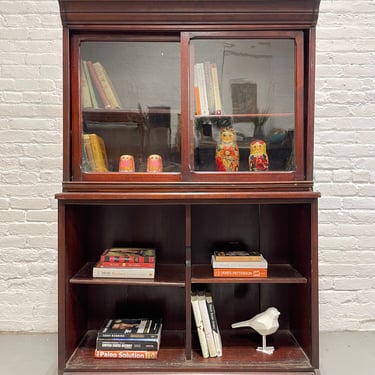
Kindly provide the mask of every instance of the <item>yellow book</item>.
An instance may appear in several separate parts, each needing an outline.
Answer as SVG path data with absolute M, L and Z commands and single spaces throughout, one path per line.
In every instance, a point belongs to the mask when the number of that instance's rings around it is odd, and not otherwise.
M 111 108 L 121 108 L 121 104 L 120 100 L 108 75 L 105 69 L 101 63 L 96 61 L 93 65 L 96 72 L 98 78 L 111 105 Z
M 90 143 L 92 151 L 94 161 L 95 165 L 95 171 L 98 172 L 108 172 L 108 164 L 106 151 L 104 142 L 102 138 L 96 134 L 89 134 Z
M 88 167 L 91 172 L 95 171 L 95 165 L 93 153 L 90 139 L 89 134 L 83 134 L 83 144 L 84 150 L 86 154 L 87 161 Z M 84 164 L 84 160 L 82 160 L 82 165 Z M 83 157 L 84 159 L 84 154 Z

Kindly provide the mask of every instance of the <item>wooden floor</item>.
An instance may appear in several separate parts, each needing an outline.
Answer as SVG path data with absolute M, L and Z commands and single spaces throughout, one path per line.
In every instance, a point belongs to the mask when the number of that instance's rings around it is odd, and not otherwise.
M 57 375 L 57 334 L 41 334 L 37 335 L 29 334 L 0 334 L 0 374 L 9 375 Z M 375 358 L 374 354 L 375 342 L 375 331 L 373 332 L 353 332 L 321 333 L 320 340 L 320 347 L 321 375 L 373 375 L 375 370 Z

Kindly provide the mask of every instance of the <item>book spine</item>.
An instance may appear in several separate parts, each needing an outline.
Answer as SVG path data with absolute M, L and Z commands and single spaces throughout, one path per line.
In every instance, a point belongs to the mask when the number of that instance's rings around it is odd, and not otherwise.
M 204 292 L 199 292 L 198 297 L 198 301 L 204 329 L 208 346 L 209 352 L 209 356 L 212 357 L 216 357 L 217 353 L 213 335 L 209 316 Z
M 204 65 L 204 75 L 206 87 L 207 97 L 208 108 L 209 114 L 215 114 L 215 99 L 214 95 L 213 84 L 211 66 L 210 62 L 206 61 L 203 65 Z
M 143 351 L 158 350 L 158 341 L 135 341 L 129 340 L 107 339 L 98 339 L 96 343 L 96 349 L 101 350 L 130 350 Z
M 216 277 L 233 277 L 254 278 L 266 278 L 267 276 L 267 269 L 265 268 L 243 269 L 223 268 L 213 268 L 213 276 Z
M 115 268 L 97 267 L 93 267 L 93 277 L 104 278 L 154 278 L 155 274 L 155 268 Z
M 96 72 L 98 78 L 110 103 L 112 109 L 113 108 L 121 108 L 120 100 L 119 99 L 116 93 L 116 92 L 107 72 L 103 66 L 100 62 L 94 62 L 93 66 Z
M 80 73 L 81 77 L 81 102 L 82 108 L 92 108 L 92 103 L 90 93 L 86 76 L 83 65 L 84 65 L 83 60 L 81 63 L 81 69 Z
M 115 359 L 119 358 L 124 359 L 156 359 L 157 357 L 158 352 L 156 351 L 131 351 L 125 350 L 127 351 L 117 350 L 98 350 L 96 349 L 94 353 L 95 358 L 110 359 Z
M 195 101 L 196 111 L 196 115 L 199 116 L 202 114 L 201 109 L 200 98 L 199 91 L 199 87 L 196 85 L 194 85 L 194 91 Z
M 215 261 L 218 262 L 259 262 L 263 261 L 264 257 L 263 259 L 262 256 L 215 256 Z
M 199 89 L 199 94 L 201 105 L 201 109 L 202 115 L 206 116 L 209 115 L 208 104 L 206 85 L 205 81 L 204 70 L 204 64 L 202 63 L 197 63 L 196 65 L 196 69 L 195 69 L 197 77 L 197 82 Z
M 117 262 L 122 263 L 120 262 L 135 263 L 155 263 L 155 257 L 151 256 L 136 256 L 138 255 L 132 256 L 114 256 L 102 255 L 99 259 L 103 262 Z
M 89 137 L 93 155 L 95 164 L 95 171 L 98 172 L 107 172 L 108 170 L 106 164 L 106 153 L 104 148 L 103 150 L 104 144 L 104 142 L 101 142 L 100 138 L 98 135 L 94 134 L 89 134 Z
M 193 313 L 194 318 L 197 330 L 199 342 L 201 347 L 202 355 L 205 359 L 209 357 L 209 353 L 208 346 L 204 330 L 203 323 L 198 302 L 198 300 L 197 296 L 195 292 L 192 292 L 191 298 L 191 302 Z
M 88 86 L 89 91 L 92 104 L 93 107 L 95 108 L 99 108 L 99 104 L 98 104 L 93 85 L 88 69 L 87 65 L 87 61 L 83 60 L 82 64 L 83 66 L 83 71 L 85 75 Z
M 211 64 L 212 78 L 213 90 L 214 94 L 215 110 L 215 114 L 217 115 L 221 115 L 222 113 L 222 104 L 221 99 L 219 82 L 218 77 L 217 65 L 218 64 L 215 63 Z
M 155 263 L 151 263 L 133 262 L 123 262 L 109 261 L 111 262 L 103 261 L 105 262 L 101 262 L 101 267 L 107 268 L 105 267 L 112 268 L 153 268 L 155 267 Z
M 97 90 L 103 103 L 105 109 L 110 109 L 111 105 L 106 95 L 103 87 L 98 77 L 94 67 L 92 61 L 87 61 L 87 64 L 88 70 L 90 74 L 91 79 Z
M 83 134 L 83 146 L 86 154 L 89 170 L 93 172 L 96 170 L 95 164 L 94 157 L 91 145 L 89 134 Z
M 222 357 L 222 344 L 220 332 L 218 326 L 215 308 L 214 306 L 213 299 L 210 293 L 206 293 L 206 299 L 207 307 L 210 319 L 211 325 L 212 330 L 215 343 L 216 351 L 218 357 Z

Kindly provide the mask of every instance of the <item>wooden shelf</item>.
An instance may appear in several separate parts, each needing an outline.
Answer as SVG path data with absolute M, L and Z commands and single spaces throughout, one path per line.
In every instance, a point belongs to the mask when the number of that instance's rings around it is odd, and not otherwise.
M 255 350 L 261 343 L 260 336 L 245 330 L 241 331 L 230 330 L 222 331 L 223 349 L 223 357 L 204 359 L 201 355 L 198 344 L 193 347 L 191 360 L 186 359 L 184 340 L 185 335 L 183 331 L 171 331 L 163 332 L 161 346 L 156 360 L 94 359 L 96 331 L 88 331 L 81 342 L 72 355 L 66 365 L 66 371 L 119 371 L 123 370 L 127 372 L 142 369 L 142 374 L 151 371 L 174 373 L 184 371 L 205 371 L 223 373 L 229 373 L 235 366 L 237 371 L 260 371 L 266 369 L 270 371 L 305 371 L 309 374 L 312 369 L 310 361 L 291 333 L 287 330 L 282 330 L 269 337 L 267 342 L 275 347 L 274 355 L 266 355 Z M 237 355 L 240 351 L 241 356 Z
M 267 278 L 235 278 L 213 277 L 211 265 L 203 264 L 193 265 L 192 270 L 192 283 L 274 283 L 297 284 L 303 284 L 307 283 L 307 279 L 304 277 L 295 269 L 289 264 L 273 264 L 269 265 Z
M 79 271 L 79 272 L 70 279 L 70 283 L 74 284 L 105 285 L 103 284 L 114 285 L 118 284 L 135 285 L 160 286 L 168 286 L 185 287 L 185 269 L 184 265 L 178 264 L 172 264 L 168 265 L 164 264 L 159 264 L 156 266 L 155 277 L 154 279 L 143 279 L 121 278 L 92 278 L 92 269 L 95 263 L 96 262 L 87 262 Z

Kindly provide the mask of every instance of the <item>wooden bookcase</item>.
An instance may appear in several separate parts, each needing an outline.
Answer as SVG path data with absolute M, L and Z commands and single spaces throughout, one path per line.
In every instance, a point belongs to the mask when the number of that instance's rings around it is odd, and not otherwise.
M 208 0 L 202 1 L 152 0 L 59 0 L 63 30 L 64 90 L 64 156 L 62 192 L 57 194 L 58 208 L 59 374 L 153 374 L 157 373 L 212 374 L 319 374 L 318 311 L 318 193 L 313 191 L 314 76 L 315 64 L 315 30 L 320 0 Z M 162 316 L 163 331 L 160 351 L 157 360 L 119 360 L 94 358 L 96 332 L 107 317 Z M 156 275 L 154 279 L 104 279 L 92 277 L 92 267 L 106 247 L 132 243 L 156 245 L 157 251 Z M 213 278 L 210 262 L 213 242 L 235 240 L 243 240 L 250 248 L 258 248 L 269 262 L 268 277 L 263 279 Z M 203 359 L 191 310 L 190 293 L 198 288 L 212 292 L 223 343 L 223 357 Z M 122 103 L 121 108 L 105 108 L 101 105 L 85 104 L 86 61 L 98 61 L 103 64 Z M 248 318 L 274 305 L 280 312 L 280 330 L 267 339 L 276 349 L 272 356 L 256 352 L 262 338 L 252 330 L 232 330 L 230 324 Z M 199 86 L 196 64 L 208 61 L 218 69 L 222 109 L 202 115 L 198 110 L 194 86 Z M 215 167 L 215 151 L 221 128 L 229 122 L 236 132 L 240 158 L 238 171 L 218 172 Z M 254 138 L 254 119 L 261 114 L 268 118 L 262 130 L 269 158 L 269 170 L 250 172 L 248 166 L 249 144 Z M 105 145 L 109 168 L 104 172 L 96 171 L 87 153 L 83 134 L 99 134 Z M 147 172 L 147 157 L 155 152 L 163 157 L 163 173 Z M 118 172 L 118 164 L 121 154 L 131 154 L 135 161 L 135 172 Z M 273 138 L 276 129 L 282 140 Z

